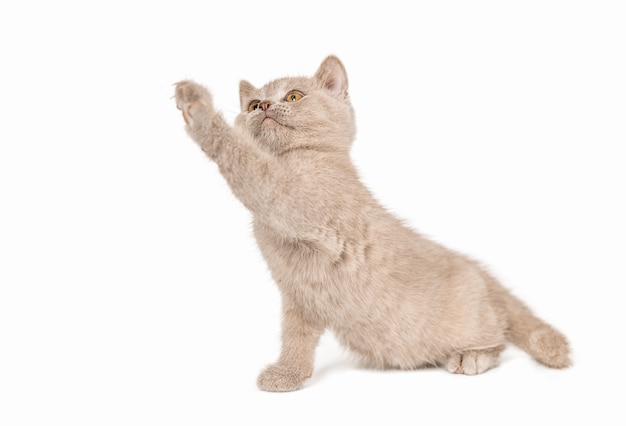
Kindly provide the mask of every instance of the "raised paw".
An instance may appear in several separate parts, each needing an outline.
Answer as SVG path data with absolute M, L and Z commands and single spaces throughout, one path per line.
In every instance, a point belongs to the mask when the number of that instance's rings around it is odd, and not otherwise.
M 495 346 L 495 347 L 476 349 L 456 353 L 450 356 L 446 361 L 444 366 L 449 372 L 457 374 L 473 375 L 480 374 L 496 366 L 497 366 L 500 352 L 504 349 L 504 346 Z
M 191 126 L 201 118 L 209 116 L 212 110 L 212 101 L 210 93 L 202 86 L 192 81 L 185 80 L 180 82 L 175 85 L 175 93 L 176 107 L 181 110 L 186 124 Z
M 306 380 L 311 376 L 311 372 L 306 373 L 296 368 L 291 368 L 287 366 L 279 364 L 272 364 L 262 371 L 258 378 L 257 383 L 258 386 L 261 390 L 273 392 L 283 392 L 294 391 L 300 389 Z

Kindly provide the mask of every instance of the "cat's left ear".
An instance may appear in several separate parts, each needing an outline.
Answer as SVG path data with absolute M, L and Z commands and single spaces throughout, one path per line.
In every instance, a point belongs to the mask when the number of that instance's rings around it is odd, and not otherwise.
M 257 92 L 257 88 L 247 81 L 242 79 L 239 86 L 240 98 L 240 102 L 241 110 L 245 112 L 248 110 L 248 105 L 250 101 L 253 97 L 253 93 Z
M 348 80 L 346 71 L 340 60 L 335 56 L 331 55 L 324 60 L 313 77 L 321 83 L 322 87 L 330 91 L 330 93 L 336 96 L 346 97 L 348 93 Z

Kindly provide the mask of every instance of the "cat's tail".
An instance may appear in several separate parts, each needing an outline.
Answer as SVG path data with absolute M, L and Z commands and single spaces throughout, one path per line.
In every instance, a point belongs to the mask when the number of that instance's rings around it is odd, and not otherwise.
M 526 352 L 540 363 L 552 368 L 565 368 L 571 365 L 569 343 L 564 335 L 542 320 L 535 316 L 525 304 L 506 290 L 502 288 L 502 301 L 507 314 L 509 329 L 508 337 L 511 342 Z

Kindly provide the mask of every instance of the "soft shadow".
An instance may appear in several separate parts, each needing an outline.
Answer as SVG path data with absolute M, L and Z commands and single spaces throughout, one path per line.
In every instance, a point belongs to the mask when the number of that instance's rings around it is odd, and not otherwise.
M 311 378 L 307 382 L 305 386 L 306 387 L 312 386 L 324 380 L 328 375 L 335 375 L 345 371 L 361 369 L 362 368 L 357 361 L 349 358 L 342 358 L 328 362 L 320 366 L 315 369 Z

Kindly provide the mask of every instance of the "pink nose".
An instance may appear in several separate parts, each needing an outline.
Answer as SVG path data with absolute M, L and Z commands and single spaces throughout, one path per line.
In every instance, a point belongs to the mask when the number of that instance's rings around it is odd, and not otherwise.
M 271 106 L 271 102 L 269 101 L 263 101 L 262 103 L 261 101 L 260 108 L 264 111 L 265 111 Z

